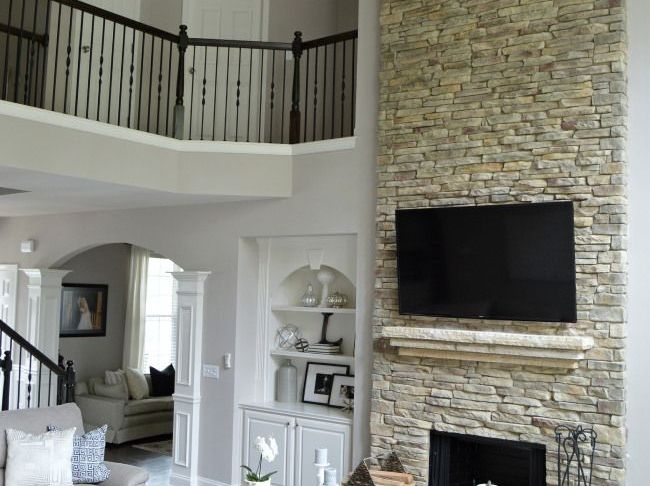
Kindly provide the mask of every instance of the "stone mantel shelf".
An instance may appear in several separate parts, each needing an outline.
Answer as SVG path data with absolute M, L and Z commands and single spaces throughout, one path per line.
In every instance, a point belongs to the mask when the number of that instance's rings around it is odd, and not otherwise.
M 585 352 L 594 347 L 593 337 L 580 336 L 538 335 L 501 332 L 407 327 L 385 327 L 382 332 L 383 337 L 388 338 L 391 345 L 397 348 L 400 355 L 466 361 L 488 362 L 570 369 L 578 368 L 580 361 L 585 359 Z

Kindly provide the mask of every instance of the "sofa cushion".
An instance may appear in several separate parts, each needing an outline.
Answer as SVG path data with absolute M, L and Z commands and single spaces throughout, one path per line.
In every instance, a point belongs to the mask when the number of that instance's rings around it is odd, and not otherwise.
M 175 370 L 172 364 L 171 364 L 164 369 L 162 371 L 150 366 L 150 373 L 152 385 L 152 391 L 151 396 L 156 397 L 160 397 L 171 396 L 174 392 Z
M 105 384 L 97 382 L 94 387 L 94 394 L 97 396 L 119 399 L 127 401 L 129 397 L 129 392 L 127 387 L 126 382 L 121 382 L 114 385 Z
M 6 434 L 6 429 L 9 428 L 21 430 L 29 433 L 40 434 L 47 430 L 47 425 L 56 424 L 62 429 L 76 428 L 76 434 L 84 434 L 83 423 L 81 413 L 76 404 L 72 403 L 54 407 L 17 410 L 7 411 L 0 413 L 0 468 L 4 468 L 6 464 L 7 447 Z
M 8 485 L 13 486 L 73 486 L 72 476 L 71 459 L 73 453 L 73 439 L 75 432 L 75 428 L 32 434 L 23 431 L 6 428 L 7 452 L 5 478 Z
M 165 397 L 155 397 L 138 400 L 130 400 L 125 406 L 123 415 L 128 416 L 149 413 L 173 410 L 173 401 L 172 397 L 169 396 Z
M 106 438 L 107 424 L 90 431 L 81 436 L 75 436 L 73 442 L 72 469 L 72 478 L 74 484 L 98 483 L 105 480 L 109 477 L 110 472 L 104 463 L 104 458 L 106 443 Z M 58 430 L 57 426 L 53 425 L 48 427 L 48 431 Z
M 144 374 L 140 370 L 133 368 L 126 368 L 126 376 L 130 398 L 137 400 L 149 397 L 149 386 Z

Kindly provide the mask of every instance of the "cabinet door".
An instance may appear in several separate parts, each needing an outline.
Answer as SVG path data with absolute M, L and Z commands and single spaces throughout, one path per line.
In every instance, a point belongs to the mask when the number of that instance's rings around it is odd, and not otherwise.
M 248 410 L 244 413 L 244 423 L 242 456 L 242 463 L 254 469 L 258 466 L 260 456 L 255 447 L 255 440 L 258 436 L 267 437 L 271 436 L 275 438 L 278 444 L 279 454 L 272 463 L 262 462 L 262 472 L 267 473 L 273 471 L 278 471 L 271 477 L 271 485 L 276 486 L 293 486 L 291 474 L 293 462 L 293 438 L 291 434 L 294 424 L 293 418 Z
M 342 475 L 347 475 L 350 469 L 351 453 L 351 426 L 298 418 L 296 418 L 296 453 L 295 476 L 294 484 L 302 486 L 317 486 L 317 471 L 314 466 L 315 448 L 328 448 L 328 463 L 337 470 L 337 479 L 339 483 Z

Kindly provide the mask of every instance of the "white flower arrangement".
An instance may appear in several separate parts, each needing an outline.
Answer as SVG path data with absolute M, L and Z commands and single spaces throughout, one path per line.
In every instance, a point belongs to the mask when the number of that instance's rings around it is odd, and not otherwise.
M 263 438 L 265 437 L 256 437 L 254 444 L 256 449 L 260 454 L 260 458 L 256 469 L 254 470 L 248 466 L 244 465 L 240 466 L 247 471 L 246 480 L 250 482 L 263 482 L 268 481 L 271 476 L 277 472 L 275 471 L 263 475 L 261 474 L 262 460 L 270 463 L 274 461 L 278 455 L 278 445 L 276 441 L 273 437 Z

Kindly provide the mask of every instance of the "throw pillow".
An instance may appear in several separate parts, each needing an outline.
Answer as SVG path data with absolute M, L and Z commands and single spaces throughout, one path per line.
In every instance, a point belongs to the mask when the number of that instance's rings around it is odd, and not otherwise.
M 119 383 L 115 385 L 110 385 L 106 384 L 96 383 L 94 389 L 95 395 L 104 397 L 120 399 L 123 400 L 128 401 L 129 397 L 129 393 L 126 382 L 122 383 Z
M 53 431 L 40 434 L 30 434 L 22 431 L 11 429 L 6 429 L 7 448 L 7 458 L 5 474 L 5 484 L 13 486 L 72 486 L 72 473 L 71 460 L 73 453 L 73 438 L 76 428 L 60 431 Z
M 132 368 L 127 368 L 126 372 L 126 376 L 130 397 L 133 399 L 138 400 L 149 397 L 149 387 L 146 379 L 142 371 Z
M 110 385 L 116 385 L 123 382 L 126 382 L 125 373 L 123 370 L 119 369 L 115 371 L 105 370 L 105 384 Z
M 104 463 L 104 458 L 106 443 L 106 438 L 107 424 L 101 427 L 86 433 L 82 436 L 75 436 L 73 440 L 72 469 L 72 478 L 73 484 L 79 484 L 98 483 L 107 480 L 111 472 Z M 56 426 L 48 426 L 48 431 L 58 430 Z
M 162 370 L 158 370 L 154 367 L 150 367 L 150 371 L 152 386 L 152 396 L 157 397 L 171 396 L 174 392 L 175 376 L 175 370 L 172 364 L 171 364 Z

